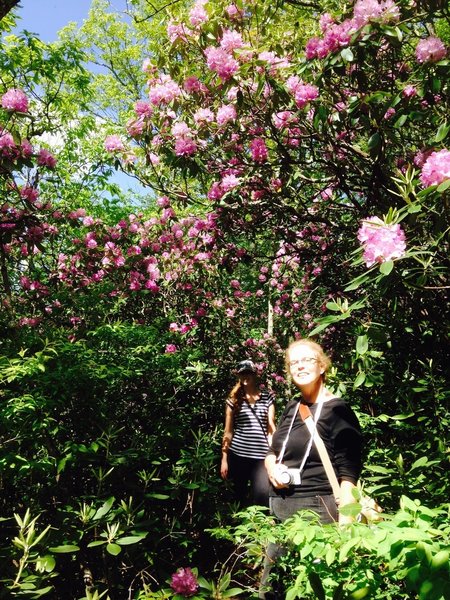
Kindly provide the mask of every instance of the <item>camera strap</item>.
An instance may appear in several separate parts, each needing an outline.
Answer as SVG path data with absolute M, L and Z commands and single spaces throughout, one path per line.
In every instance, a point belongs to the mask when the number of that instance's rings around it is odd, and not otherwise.
M 310 432 L 311 433 L 306 450 L 301 463 L 298 469 L 301 474 L 311 451 L 312 445 L 314 441 L 314 433 L 316 430 L 316 425 L 319 419 L 322 408 L 323 401 L 319 401 L 314 419 L 308 407 L 300 402 L 295 406 L 293 417 L 290 424 L 288 432 L 284 441 L 279 455 L 277 459 L 277 463 L 281 463 L 285 452 L 286 447 L 297 413 L 299 413 L 303 421 L 307 425 Z M 304 407 L 308 412 L 308 417 L 311 417 L 311 422 L 307 423 L 302 413 Z

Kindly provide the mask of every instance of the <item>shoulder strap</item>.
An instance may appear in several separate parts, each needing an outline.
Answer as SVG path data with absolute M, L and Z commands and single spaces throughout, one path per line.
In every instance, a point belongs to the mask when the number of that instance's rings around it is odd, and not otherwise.
M 340 497 L 340 486 L 326 448 L 324 443 L 315 426 L 310 409 L 305 404 L 300 404 L 300 414 L 310 432 L 324 467 L 326 473 L 331 485 L 337 503 L 339 503 Z
M 267 430 L 266 432 L 261 421 L 253 406 L 245 399 L 245 402 L 249 407 L 251 411 L 257 420 L 262 430 L 264 435 L 266 438 L 267 440 Z

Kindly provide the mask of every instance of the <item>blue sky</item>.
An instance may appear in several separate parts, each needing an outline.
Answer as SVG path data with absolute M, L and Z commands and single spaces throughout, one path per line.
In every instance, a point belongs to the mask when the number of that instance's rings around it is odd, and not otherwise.
M 43 41 L 48 43 L 56 40 L 58 31 L 70 22 L 75 21 L 80 26 L 85 18 L 87 18 L 91 4 L 91 0 L 22 0 L 19 7 L 15 11 L 17 15 L 21 17 L 17 24 L 19 30 L 27 29 L 27 30 L 37 34 Z
M 20 6 L 15 9 L 15 12 L 18 17 L 16 30 L 21 31 L 25 29 L 35 34 L 43 41 L 47 43 L 53 42 L 57 39 L 59 31 L 70 22 L 76 22 L 79 27 L 87 17 L 91 6 L 92 0 L 21 0 Z M 135 180 L 118 171 L 112 179 L 125 188 L 131 187 L 137 191 L 143 191 Z M 112 4 L 115 9 L 120 10 L 124 10 L 126 6 L 125 0 L 115 0 Z

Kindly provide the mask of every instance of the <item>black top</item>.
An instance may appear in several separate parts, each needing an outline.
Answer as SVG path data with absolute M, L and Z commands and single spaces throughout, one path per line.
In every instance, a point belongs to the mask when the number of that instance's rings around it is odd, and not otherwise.
M 317 424 L 317 430 L 326 447 L 339 482 L 343 479 L 350 481 L 356 484 L 360 474 L 362 466 L 361 454 L 362 450 L 362 444 L 360 427 L 355 413 L 339 398 L 333 398 L 323 403 L 319 420 Z M 298 411 L 298 400 L 291 400 L 287 405 L 281 417 L 276 431 L 273 436 L 271 447 L 268 454 L 278 456 L 285 439 L 295 411 L 297 412 L 288 440 L 282 462 L 289 468 L 298 468 L 301 463 L 310 439 L 310 434 L 308 428 L 302 419 Z M 301 485 L 278 489 L 272 488 L 271 495 L 302 497 L 332 494 L 332 488 L 314 443 L 301 475 Z M 318 405 L 314 404 L 309 406 L 314 419 Z

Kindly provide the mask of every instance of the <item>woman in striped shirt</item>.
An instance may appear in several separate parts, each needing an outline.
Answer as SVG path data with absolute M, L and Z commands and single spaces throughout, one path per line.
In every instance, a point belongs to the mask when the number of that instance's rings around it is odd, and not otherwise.
M 243 504 L 250 504 L 268 506 L 269 484 L 267 472 L 264 466 L 264 460 L 271 442 L 271 437 L 275 430 L 275 418 L 274 395 L 269 391 L 260 389 L 257 374 L 257 370 L 253 362 L 249 360 L 239 362 L 236 371 L 239 380 L 230 393 L 226 401 L 225 424 L 222 446 L 221 477 L 225 479 L 230 479 L 233 483 L 236 500 Z M 247 501 L 250 482 L 250 502 Z

